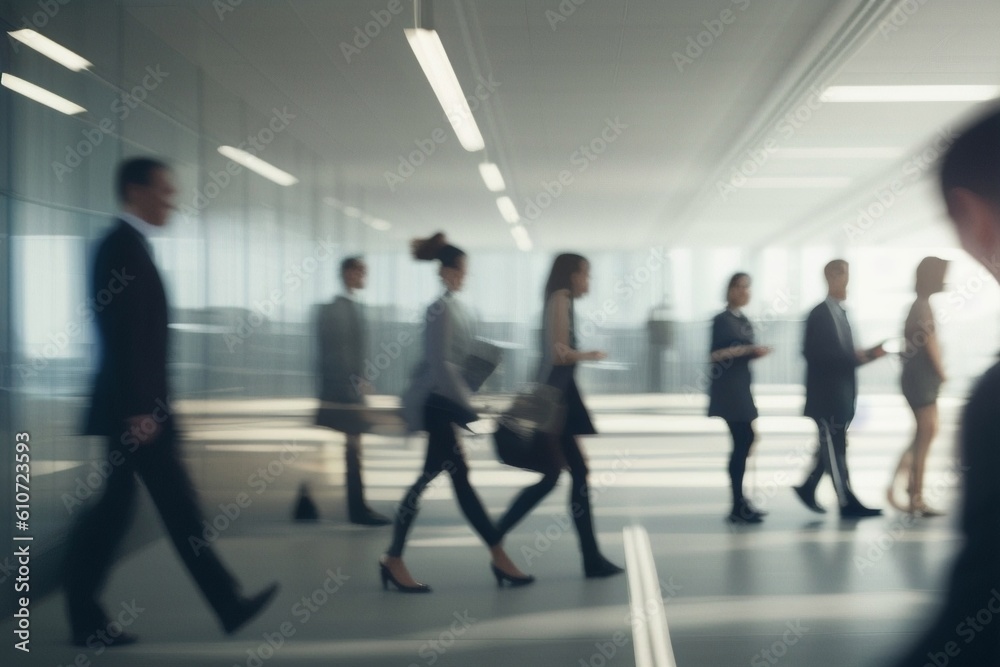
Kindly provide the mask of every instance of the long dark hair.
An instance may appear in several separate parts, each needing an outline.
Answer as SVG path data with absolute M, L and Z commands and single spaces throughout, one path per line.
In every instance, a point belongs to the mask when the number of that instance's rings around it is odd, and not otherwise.
M 584 262 L 588 261 L 586 258 L 578 254 L 568 253 L 564 253 L 557 256 L 553 262 L 544 290 L 544 301 L 547 303 L 550 296 L 556 291 L 562 289 L 570 289 L 572 292 L 572 283 L 571 276 L 580 270 Z
M 457 247 L 448 243 L 444 233 L 438 232 L 426 239 L 414 239 L 410 241 L 411 253 L 415 259 L 425 261 L 439 260 L 443 267 L 458 268 L 458 260 L 467 255 L 464 251 Z

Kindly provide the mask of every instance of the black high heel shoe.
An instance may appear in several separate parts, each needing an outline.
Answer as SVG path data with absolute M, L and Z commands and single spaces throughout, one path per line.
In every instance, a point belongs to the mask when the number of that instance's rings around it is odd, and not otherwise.
M 491 569 L 496 580 L 498 588 L 503 586 L 503 582 L 507 581 L 511 587 L 516 587 L 528 585 L 535 581 L 535 577 L 531 575 L 520 577 L 515 576 L 505 572 L 491 562 Z
M 390 581 L 400 592 L 407 593 L 428 593 L 432 590 L 427 584 L 419 583 L 414 586 L 410 586 L 403 584 L 397 580 L 385 563 L 380 560 L 379 563 L 381 581 L 384 590 L 388 590 L 388 585 Z

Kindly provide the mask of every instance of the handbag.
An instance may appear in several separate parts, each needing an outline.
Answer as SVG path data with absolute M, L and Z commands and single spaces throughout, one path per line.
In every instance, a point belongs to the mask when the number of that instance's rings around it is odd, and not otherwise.
M 512 403 L 497 419 L 497 428 L 494 434 L 494 443 L 498 458 L 502 462 L 511 466 L 544 473 L 561 470 L 564 462 L 552 436 L 557 434 L 561 428 L 563 419 L 562 393 L 556 388 L 546 384 L 536 384 L 518 393 Z

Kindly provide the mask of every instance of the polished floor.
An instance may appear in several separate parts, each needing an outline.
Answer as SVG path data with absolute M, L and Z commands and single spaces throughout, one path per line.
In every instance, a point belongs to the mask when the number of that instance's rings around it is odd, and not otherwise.
M 957 546 L 953 516 L 915 520 L 890 510 L 882 517 L 853 522 L 808 512 L 789 491 L 808 465 L 815 439 L 811 422 L 798 417 L 800 397 L 760 395 L 759 439 L 747 478 L 757 503 L 771 512 L 762 526 L 732 527 L 723 521 L 728 498 L 724 468 L 729 442 L 721 421 L 702 418 L 700 402 L 671 396 L 604 397 L 591 400 L 601 437 L 588 438 L 599 538 L 607 557 L 630 568 L 626 576 L 585 581 L 566 511 L 569 478 L 506 540 L 509 553 L 538 583 L 522 589 L 497 589 L 488 568 L 488 555 L 461 517 L 443 475 L 427 493 L 406 556 L 413 574 L 435 587 L 432 595 L 403 595 L 380 587 L 375 561 L 388 544 L 390 528 L 361 528 L 346 523 L 343 508 L 343 447 L 337 434 L 308 427 L 309 402 L 186 403 L 187 454 L 207 515 L 219 534 L 206 533 L 250 591 L 276 578 L 282 585 L 275 603 L 237 635 L 225 637 L 162 535 L 127 553 L 112 574 L 104 600 L 112 615 L 121 614 L 141 643 L 100 652 L 70 646 L 59 592 L 32 605 L 32 652 L 15 654 L 14 665 L 200 666 L 323 665 L 379 666 L 554 665 L 565 666 L 650 665 L 642 634 L 665 634 L 679 667 L 789 665 L 842 667 L 882 665 L 916 633 L 940 593 L 944 569 Z M 889 474 L 910 433 L 909 414 L 898 396 L 865 398 L 850 436 L 849 458 L 855 490 L 869 504 L 882 506 Z M 370 436 L 364 444 L 369 503 L 388 514 L 418 471 L 423 442 L 392 436 Z M 492 516 L 498 516 L 518 488 L 537 476 L 506 468 L 493 460 L 488 435 L 466 438 L 475 484 Z M 932 455 L 926 497 L 931 504 L 953 511 L 959 478 L 952 458 L 958 402 L 944 400 L 942 430 Z M 666 624 L 653 624 L 653 609 L 637 598 L 637 557 L 626 533 L 638 526 L 645 530 Z M 289 517 L 298 485 L 308 483 L 322 513 L 318 524 L 294 524 Z M 147 526 L 156 519 L 146 498 L 137 521 Z M 820 502 L 832 507 L 835 502 L 828 479 L 821 488 Z M 0 628 L 11 638 L 9 619 Z

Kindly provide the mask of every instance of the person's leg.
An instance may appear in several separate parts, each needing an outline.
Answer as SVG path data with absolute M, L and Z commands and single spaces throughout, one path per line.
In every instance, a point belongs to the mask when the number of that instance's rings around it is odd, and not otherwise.
M 533 485 L 526 487 L 518 494 L 496 526 L 501 536 L 505 535 L 516 525 L 550 493 L 557 484 L 561 470 L 553 465 L 553 470 L 545 473 L 540 481 Z
M 911 511 L 919 511 L 927 513 L 938 513 L 925 505 L 922 494 L 926 463 L 930 448 L 938 429 L 938 405 L 934 403 L 920 408 L 915 411 L 917 426 L 910 473 L 910 505 Z
M 909 501 L 903 505 L 896 497 L 896 486 L 900 477 L 905 477 L 907 486 L 907 495 L 911 495 L 911 481 L 913 462 L 913 455 L 916 448 L 919 431 L 919 418 L 914 408 L 914 416 L 917 426 L 909 445 L 902 453 L 890 480 L 886 495 L 888 504 L 899 511 L 911 511 L 911 505 Z
M 829 470 L 828 463 L 828 451 L 825 436 L 824 420 L 814 419 L 818 430 L 819 438 L 815 454 L 814 455 L 812 467 L 807 475 L 800 488 L 806 491 L 810 496 L 814 495 L 816 489 L 824 473 Z
M 85 637 L 106 624 L 107 618 L 98 600 L 118 548 L 127 530 L 135 511 L 136 497 L 136 483 L 131 455 L 123 449 L 117 438 L 110 438 L 107 461 L 111 466 L 100 498 L 94 505 L 84 508 L 72 526 L 68 537 L 63 568 L 63 578 L 68 613 L 74 637 Z
M 829 471 L 833 482 L 839 505 L 843 508 L 857 502 L 850 489 L 849 476 L 846 461 L 846 425 L 835 424 L 823 419 L 820 423 L 820 434 L 821 448 L 823 452 L 824 468 Z
M 491 547 L 500 543 L 501 536 L 487 514 L 479 497 L 469 482 L 469 469 L 462 449 L 455 434 L 454 428 L 447 413 L 430 409 L 427 413 L 427 428 L 435 434 L 437 444 L 443 460 L 441 467 L 450 475 L 457 501 L 463 513 L 473 529 L 477 532 L 486 544 Z
M 346 480 L 349 520 L 353 523 L 364 525 L 384 525 L 392 521 L 388 518 L 372 510 L 365 501 L 362 475 L 361 452 L 361 434 L 346 434 L 345 454 L 346 472 Z
M 747 461 L 754 439 L 754 433 L 750 423 L 743 421 L 727 421 L 726 422 L 732 436 L 733 446 L 728 465 L 728 470 L 731 486 L 733 512 L 735 513 L 746 504 L 743 489 L 743 483 Z
M 204 596 L 219 618 L 226 624 L 236 612 L 241 600 L 239 584 L 221 561 L 204 535 L 203 517 L 191 479 L 180 458 L 178 433 L 170 422 L 164 425 L 163 432 L 154 442 L 139 446 L 135 453 L 136 467 L 146 486 L 176 550 Z
M 427 586 L 416 581 L 409 572 L 402 558 L 407 537 L 419 510 L 420 498 L 428 486 L 442 470 L 446 459 L 445 453 L 441 447 L 441 439 L 440 426 L 434 418 L 435 411 L 424 409 L 425 424 L 428 434 L 426 454 L 423 469 L 420 475 L 407 491 L 399 505 L 394 520 L 393 539 L 388 549 L 380 560 L 380 564 L 383 569 L 383 584 L 385 584 L 385 572 L 389 573 L 396 584 L 404 590 L 430 590 Z
M 806 478 L 801 485 L 792 487 L 799 499 L 811 510 L 818 513 L 826 513 L 825 509 L 815 501 L 815 492 L 824 472 L 829 468 L 829 456 L 826 444 L 826 431 L 823 420 L 814 418 L 818 428 L 819 439 L 815 453 L 813 465 Z
M 562 434 L 560 438 L 560 445 L 571 475 L 571 485 L 569 497 L 569 508 L 576 528 L 581 553 L 586 561 L 594 559 L 600 556 L 595 534 L 590 500 L 588 476 L 589 472 L 585 457 L 576 437 L 568 434 Z
M 442 466 L 450 475 L 457 501 L 465 517 L 487 546 L 490 552 L 492 565 L 499 584 L 505 579 L 515 585 L 520 585 L 533 582 L 533 578 L 526 575 L 515 565 L 501 545 L 503 535 L 499 532 L 490 519 L 478 495 L 469 480 L 469 468 L 460 444 L 455 434 L 454 427 L 445 413 L 439 413 L 433 416 L 436 430 L 440 434 L 441 450 L 448 453 Z

